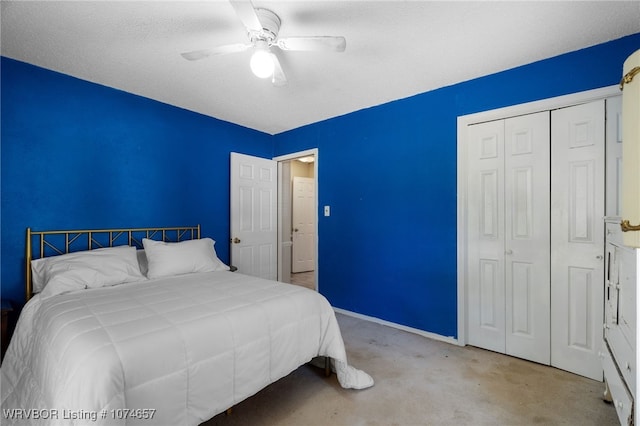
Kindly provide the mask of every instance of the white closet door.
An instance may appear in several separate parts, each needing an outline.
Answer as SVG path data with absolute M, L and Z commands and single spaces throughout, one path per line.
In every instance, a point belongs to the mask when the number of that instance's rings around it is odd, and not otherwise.
M 549 172 L 549 111 L 469 126 L 468 209 L 468 224 L 469 344 L 546 364 L 550 361 L 550 332 L 549 283 L 550 277 L 549 238 Z
M 504 353 L 505 349 L 505 294 L 504 269 L 504 122 L 500 120 L 474 125 L 468 127 L 467 187 L 468 217 L 467 231 L 468 255 L 467 275 L 468 291 L 468 344 Z
M 549 365 L 550 361 L 550 164 L 550 112 L 544 112 L 516 117 L 505 120 L 505 263 L 506 315 L 506 354 Z
M 603 379 L 602 363 L 597 355 L 601 348 L 603 337 L 604 234 L 604 131 L 605 104 L 603 100 L 552 111 L 552 142 L 551 261 L 552 272 L 551 279 L 551 365 L 597 380 Z
M 621 216 L 621 197 L 620 190 L 622 186 L 622 96 L 611 97 L 606 99 L 606 200 L 606 216 Z

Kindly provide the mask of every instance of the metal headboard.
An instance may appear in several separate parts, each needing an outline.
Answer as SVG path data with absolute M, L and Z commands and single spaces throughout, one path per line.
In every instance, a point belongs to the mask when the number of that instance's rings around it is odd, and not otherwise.
M 200 225 L 192 226 L 174 227 L 136 228 L 78 230 L 34 231 L 28 227 L 26 233 L 26 275 L 25 285 L 27 302 L 33 295 L 31 269 L 31 260 L 40 258 L 65 254 L 71 252 L 123 245 L 127 245 L 142 248 L 142 238 L 168 242 L 177 242 L 200 238 Z M 34 247 L 37 247 L 36 255 L 34 258 Z

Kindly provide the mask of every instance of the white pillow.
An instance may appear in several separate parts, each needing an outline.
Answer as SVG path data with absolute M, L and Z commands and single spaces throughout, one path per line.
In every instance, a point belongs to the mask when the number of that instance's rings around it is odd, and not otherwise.
M 214 247 L 215 241 L 210 238 L 197 239 L 174 243 L 170 243 L 152 240 L 144 238 L 142 241 L 148 264 L 147 278 L 156 278 L 198 272 L 209 272 L 226 270 L 230 268 L 218 259 Z
M 32 273 L 32 279 L 34 292 L 41 292 L 46 297 L 77 289 L 93 288 L 137 281 L 145 279 L 139 268 L 135 247 L 122 246 L 76 252 L 31 261 Z

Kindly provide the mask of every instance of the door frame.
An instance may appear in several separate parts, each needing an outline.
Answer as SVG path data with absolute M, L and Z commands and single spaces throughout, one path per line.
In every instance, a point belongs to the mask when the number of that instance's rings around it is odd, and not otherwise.
M 618 85 L 614 85 L 601 88 L 501 108 L 457 117 L 457 255 L 457 344 L 463 346 L 467 344 L 468 340 L 467 314 L 468 310 L 467 285 L 467 242 L 466 238 L 467 232 L 467 190 L 466 183 L 467 177 L 466 173 L 467 143 L 467 126 L 480 123 L 544 111 L 562 108 L 615 96 L 620 94 L 620 89 Z
M 298 158 L 309 156 L 314 156 L 314 177 L 316 191 L 314 204 L 315 220 L 315 233 L 316 237 L 314 247 L 315 268 L 314 269 L 315 289 L 319 292 L 318 269 L 318 245 L 319 241 L 318 224 L 319 219 L 318 214 L 318 175 L 319 151 L 317 147 L 310 149 L 296 152 L 271 158 L 278 163 L 278 185 L 279 191 L 283 184 L 280 169 L 282 162 L 294 160 Z M 277 274 L 278 280 L 281 278 L 283 265 L 282 264 L 283 257 L 282 248 L 282 236 L 280 230 L 282 228 L 283 206 L 278 202 L 277 218 L 278 222 L 277 253 Z

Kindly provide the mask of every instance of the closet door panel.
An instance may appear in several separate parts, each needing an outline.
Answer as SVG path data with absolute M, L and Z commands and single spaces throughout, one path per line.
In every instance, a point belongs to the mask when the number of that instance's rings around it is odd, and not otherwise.
M 506 354 L 546 364 L 550 363 L 550 258 L 549 254 L 550 236 L 550 112 L 543 112 L 505 119 L 505 247 L 506 336 Z
M 591 328 L 590 320 L 593 316 L 591 299 L 595 298 L 593 292 L 597 286 L 594 285 L 594 269 L 573 267 L 568 267 L 569 271 L 567 281 L 568 303 L 566 315 L 567 331 L 568 340 L 567 344 L 571 349 L 589 351 L 594 349 L 594 337 Z
M 500 352 L 505 352 L 505 336 L 504 247 L 504 130 L 502 121 L 473 125 L 468 128 L 467 191 L 468 211 L 473 213 L 468 215 L 467 233 L 468 247 L 467 267 L 468 299 L 468 340 L 469 344 Z
M 552 125 L 551 266 L 551 365 L 597 380 L 603 380 L 602 365 L 598 355 L 602 345 L 603 304 L 604 284 L 604 183 L 605 179 L 604 160 L 604 133 L 605 101 L 601 100 L 553 111 L 551 119 Z
M 620 189 L 622 186 L 622 97 L 619 96 L 606 99 L 606 136 L 607 140 L 606 147 L 606 180 L 607 184 L 606 191 L 606 215 L 620 217 L 621 215 L 621 198 Z

